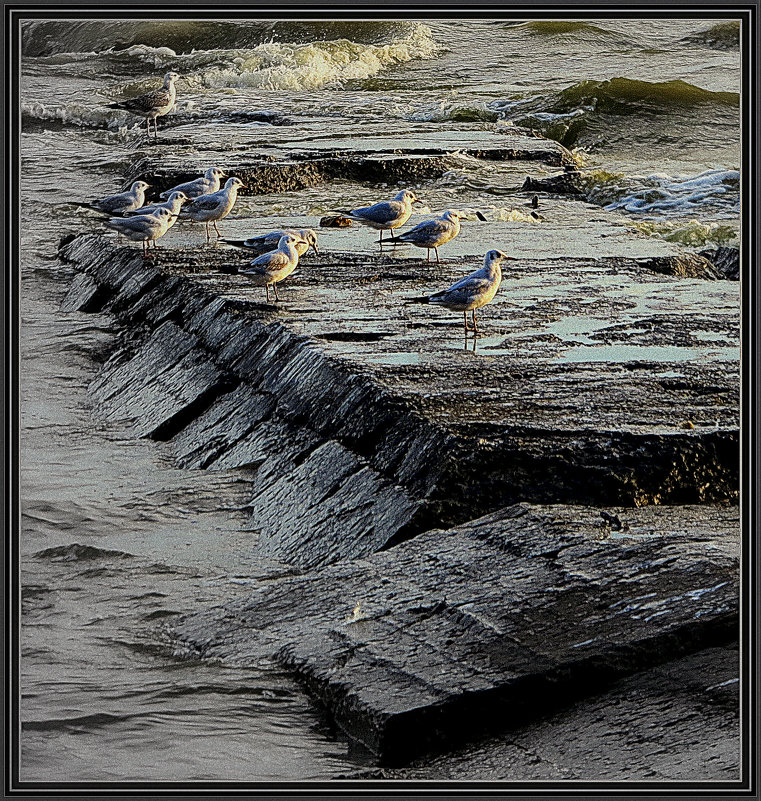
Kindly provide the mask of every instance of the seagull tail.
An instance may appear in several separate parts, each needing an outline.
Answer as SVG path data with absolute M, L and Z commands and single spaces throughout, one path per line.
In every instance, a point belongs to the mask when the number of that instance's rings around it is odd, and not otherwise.
M 418 296 L 406 298 L 406 303 L 415 304 L 428 304 L 430 301 L 430 296 L 426 295 L 422 296 Z
M 226 244 L 239 248 L 246 250 L 251 250 L 245 243 L 246 240 L 236 240 L 223 238 L 221 241 Z
M 219 272 L 226 274 L 238 274 L 240 271 L 236 265 L 232 264 L 221 264 L 219 267 Z

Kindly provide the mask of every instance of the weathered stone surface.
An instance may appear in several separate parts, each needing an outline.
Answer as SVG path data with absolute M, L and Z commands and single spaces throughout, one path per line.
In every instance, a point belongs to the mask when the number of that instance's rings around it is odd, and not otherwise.
M 77 273 L 73 278 L 66 296 L 60 306 L 61 311 L 66 312 L 80 311 L 85 312 L 93 312 L 98 310 L 107 299 L 110 294 L 108 290 L 102 287 L 91 277 L 84 273 Z
M 280 140 L 274 148 L 262 149 L 258 141 L 220 152 L 220 166 L 244 181 L 243 195 L 297 190 L 334 180 L 353 181 L 378 184 L 419 183 L 436 178 L 459 165 L 463 156 L 488 161 L 535 161 L 556 166 L 575 163 L 571 154 L 555 141 L 536 138 L 516 129 L 508 133 L 489 131 L 427 131 L 423 134 L 403 133 L 392 138 L 382 135 L 343 140 L 339 137 Z M 163 155 L 159 161 L 148 157 L 136 163 L 126 181 L 145 180 L 159 191 L 193 178 L 207 169 L 211 155 L 207 150 L 201 154 Z
M 709 648 L 619 680 L 600 695 L 563 705 L 558 712 L 521 726 L 501 736 L 488 738 L 441 756 L 416 760 L 407 768 L 377 768 L 361 770 L 338 778 L 355 779 L 493 781 L 682 781 L 737 781 L 741 778 L 740 722 L 738 713 L 739 653 L 735 645 Z
M 580 196 L 585 193 L 582 173 L 573 171 L 575 172 L 565 172 L 541 178 L 535 178 L 531 176 L 527 176 L 521 188 L 522 191 L 529 192 L 544 192 L 563 195 Z
M 717 270 L 711 260 L 700 254 L 686 253 L 676 260 L 662 257 L 646 260 L 643 265 L 650 270 L 668 275 L 713 279 L 723 277 Z
M 727 280 L 739 280 L 740 274 L 740 256 L 739 249 L 734 247 L 720 247 L 714 250 L 709 249 L 701 251 L 699 255 L 710 261 L 720 276 Z
M 201 467 L 247 466 L 254 470 L 252 510 L 262 549 L 305 567 L 367 553 L 436 525 L 452 525 L 516 501 L 608 504 L 689 503 L 736 499 L 738 482 L 736 285 L 663 277 L 626 260 L 554 260 L 511 267 L 476 352 L 462 348 L 457 319 L 442 322 L 440 309 L 405 304 L 403 299 L 445 284 L 467 269 L 467 260 L 438 264 L 332 251 L 304 261 L 303 272 L 290 278 L 279 306 L 262 303 L 261 290 L 247 287 L 245 276 L 223 274 L 220 267 L 245 263 L 246 255 L 226 249 L 162 251 L 149 267 L 128 248 L 115 249 L 92 235 L 71 241 L 62 252 L 113 293 L 106 307 L 146 330 L 146 343 L 116 356 L 93 387 L 94 398 L 109 419 L 135 419 L 138 433 L 165 437 L 177 434 L 179 463 Z M 289 509 L 288 525 L 278 526 L 283 511 L 277 498 L 317 457 L 311 452 L 332 441 L 352 465 L 350 480 L 338 460 L 328 461 L 317 485 L 300 484 L 304 509 Z M 269 480 L 267 467 L 283 447 L 283 474 Z M 265 397 L 266 415 L 249 417 L 257 395 Z M 312 525 L 315 533 L 298 544 L 298 532 Z M 696 292 L 706 300 L 696 314 Z
M 92 384 L 90 391 L 91 398 L 100 415 L 109 420 L 133 421 L 133 431 L 136 436 L 151 436 L 165 439 L 206 408 L 231 382 L 197 347 L 197 341 L 168 321 L 154 331 L 145 344 L 132 358 L 125 362 L 118 359 L 109 361 Z
M 514 727 L 556 705 L 602 689 L 613 679 L 735 637 L 738 617 L 738 509 L 707 507 L 612 509 L 626 529 L 616 533 L 600 519 L 599 509 L 561 506 L 537 507 L 520 504 L 448 531 L 433 531 L 366 559 L 338 564 L 303 577 L 285 579 L 254 591 L 247 599 L 191 616 L 178 624 L 175 633 L 191 652 L 247 665 L 270 655 L 297 673 L 345 731 L 387 762 L 407 762 L 417 754 L 494 730 Z

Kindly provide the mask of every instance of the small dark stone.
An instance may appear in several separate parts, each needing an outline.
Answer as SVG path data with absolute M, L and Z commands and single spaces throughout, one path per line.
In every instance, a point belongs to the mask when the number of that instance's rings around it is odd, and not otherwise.
M 329 215 L 321 218 L 319 224 L 321 227 L 336 228 L 343 228 L 352 226 L 353 222 L 351 219 L 340 215 Z

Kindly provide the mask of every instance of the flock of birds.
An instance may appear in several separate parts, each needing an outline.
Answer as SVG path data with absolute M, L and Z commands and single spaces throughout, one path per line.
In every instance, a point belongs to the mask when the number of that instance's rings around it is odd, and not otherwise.
M 207 243 L 211 238 L 211 224 L 220 240 L 221 236 L 217 223 L 230 213 L 244 184 L 239 177 L 229 177 L 221 189 L 220 184 L 225 174 L 221 168 L 211 167 L 199 178 L 173 187 L 160 194 L 162 201 L 145 205 L 145 191 L 151 187 L 145 181 L 135 181 L 127 191 L 79 205 L 110 215 L 104 225 L 130 240 L 142 243 L 144 257 L 148 257 L 151 245 L 164 235 L 179 218 L 204 223 Z M 433 220 L 428 220 L 397 236 L 392 233 L 410 220 L 413 203 L 420 202 L 412 190 L 404 189 L 391 200 L 340 212 L 344 216 L 379 231 L 379 247 L 383 248 L 383 231 L 391 231 L 391 241 L 410 244 L 427 250 L 427 260 L 432 249 L 440 263 L 438 248 L 454 239 L 460 232 L 461 211 L 449 210 Z M 318 254 L 317 233 L 310 229 L 296 230 L 284 229 L 242 240 L 222 239 L 228 244 L 260 254 L 239 272 L 248 278 L 254 286 L 264 286 L 268 303 L 271 286 L 278 301 L 277 285 L 296 269 L 300 257 L 311 248 Z M 494 248 L 485 255 L 484 266 L 442 291 L 413 300 L 438 305 L 463 315 L 466 336 L 469 329 L 467 313 L 471 312 L 474 335 L 478 331 L 475 311 L 493 300 L 501 282 L 501 262 L 513 258 Z M 149 136 L 153 120 L 154 137 L 158 138 L 156 118 L 167 114 L 175 105 L 177 72 L 167 72 L 162 88 L 134 98 L 109 105 L 145 117 Z

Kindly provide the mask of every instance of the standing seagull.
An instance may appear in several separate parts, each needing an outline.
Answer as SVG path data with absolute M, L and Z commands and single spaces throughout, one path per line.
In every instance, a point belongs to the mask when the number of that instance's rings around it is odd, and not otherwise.
M 248 277 L 255 286 L 264 286 L 266 293 L 266 301 L 269 302 L 269 285 L 273 286 L 276 301 L 279 300 L 276 284 L 290 275 L 298 265 L 299 255 L 297 247 L 302 244 L 308 246 L 306 242 L 298 237 L 288 233 L 280 238 L 278 248 L 251 261 L 248 268 L 238 272 Z
M 366 207 L 340 213 L 379 231 L 379 243 L 382 250 L 382 231 L 398 228 L 405 224 L 411 215 L 412 211 L 412 203 L 420 202 L 411 190 L 401 190 L 393 200 L 379 203 Z
M 151 214 L 128 217 L 113 218 L 105 222 L 106 226 L 125 236 L 132 241 L 141 241 L 143 248 L 143 256 L 147 257 L 149 243 L 156 240 L 165 234 L 176 218 L 169 209 L 163 208 Z
M 475 310 L 489 303 L 495 295 L 500 285 L 502 278 L 500 263 L 506 259 L 514 260 L 501 250 L 491 250 L 485 255 L 484 266 L 445 289 L 419 301 L 440 305 L 452 311 L 463 312 L 466 337 L 468 329 L 467 310 L 472 312 L 473 329 L 474 334 L 478 332 L 476 320 Z
M 430 260 L 430 248 L 435 250 L 437 262 L 440 264 L 438 247 L 450 241 L 460 233 L 460 225 L 461 213 L 454 210 L 448 210 L 437 219 L 422 222 L 410 230 L 398 236 L 396 240 L 427 249 L 427 259 Z
M 168 199 L 172 192 L 181 191 L 190 199 L 206 194 L 217 192 L 220 187 L 220 180 L 225 174 L 223 170 L 217 167 L 213 167 L 208 169 L 203 176 L 192 181 L 181 184 L 174 187 L 161 193 L 160 197 Z
M 243 182 L 236 176 L 228 179 L 223 189 L 213 193 L 201 195 L 189 201 L 181 212 L 181 217 L 187 217 L 196 222 L 204 222 L 206 226 L 206 234 L 207 242 L 210 241 L 210 235 L 209 222 L 212 222 L 219 238 L 221 234 L 216 224 L 217 221 L 223 219 L 232 209 L 237 199 L 237 193 L 239 188 L 244 186 Z
M 276 249 L 282 237 L 288 235 L 292 235 L 303 240 L 295 245 L 299 256 L 303 256 L 311 246 L 315 254 L 319 253 L 317 245 L 318 240 L 316 232 L 312 229 L 303 229 L 299 230 L 289 229 L 282 229 L 258 236 L 252 237 L 245 240 L 239 240 L 223 239 L 224 242 L 233 246 L 253 251 L 260 254 Z
M 182 192 L 179 191 L 171 193 L 168 200 L 161 203 L 157 203 L 141 207 L 135 210 L 126 211 L 124 216 L 130 216 L 152 214 L 159 209 L 164 208 L 168 209 L 175 218 L 178 214 L 182 206 L 189 198 Z
M 150 121 L 153 120 L 155 137 L 157 142 L 157 127 L 156 118 L 167 114 L 174 107 L 176 99 L 176 91 L 174 83 L 180 77 L 178 73 L 171 71 L 165 74 L 163 87 L 128 100 L 111 103 L 108 107 L 123 109 L 139 116 L 146 118 L 148 136 L 150 136 Z

